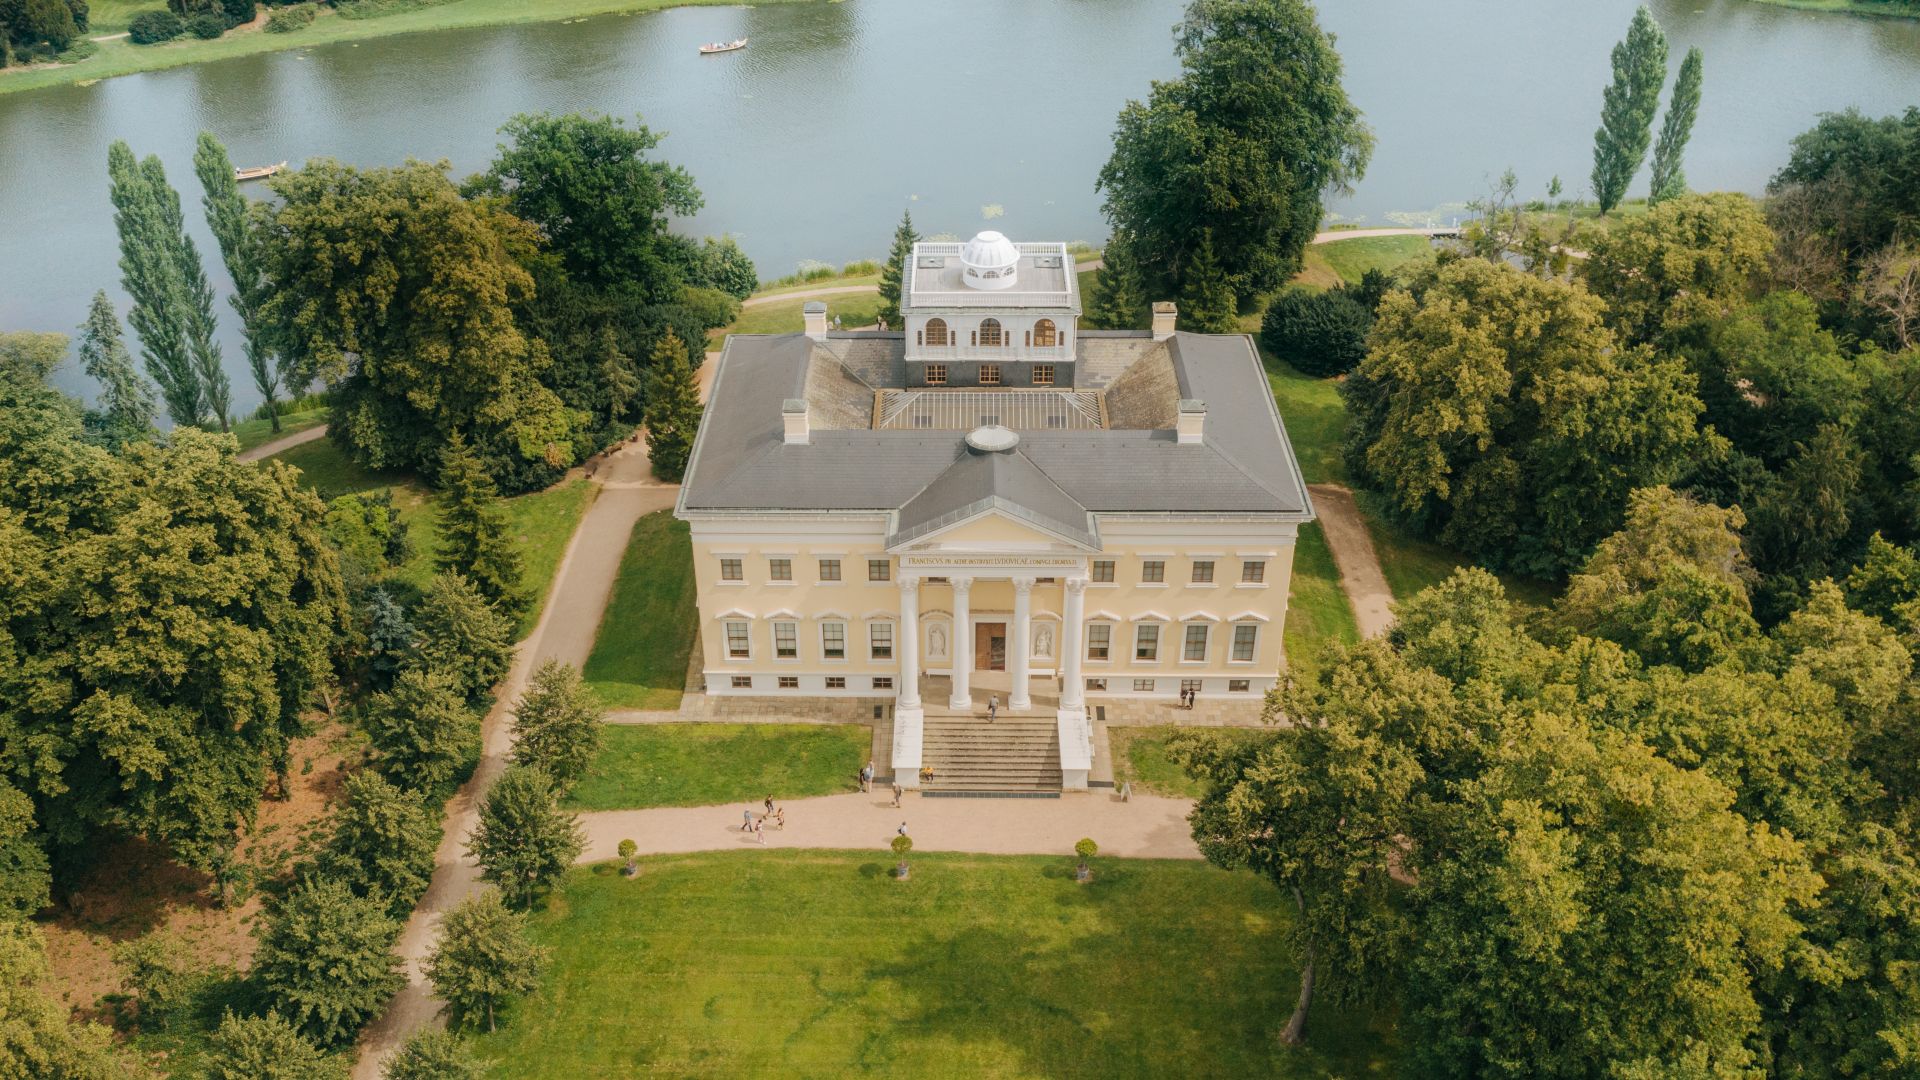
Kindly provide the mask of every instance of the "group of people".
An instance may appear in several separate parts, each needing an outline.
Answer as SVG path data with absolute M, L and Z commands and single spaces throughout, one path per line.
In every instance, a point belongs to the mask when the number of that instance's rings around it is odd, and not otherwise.
M 876 764 L 871 760 L 861 769 L 858 775 L 860 790 L 864 792 L 870 792 L 877 775 Z M 897 781 L 892 784 L 893 799 L 891 806 L 899 807 L 904 794 L 904 789 Z
M 785 822 L 784 807 L 776 807 L 772 795 L 767 795 L 763 802 L 764 812 L 757 816 L 751 807 L 743 812 L 743 823 L 740 831 L 752 834 L 758 843 L 765 845 L 765 829 L 770 826 L 784 830 Z
M 1197 698 L 1197 690 L 1189 688 L 1185 688 L 1180 691 L 1179 697 L 1182 708 L 1190 710 L 1194 707 L 1195 701 Z

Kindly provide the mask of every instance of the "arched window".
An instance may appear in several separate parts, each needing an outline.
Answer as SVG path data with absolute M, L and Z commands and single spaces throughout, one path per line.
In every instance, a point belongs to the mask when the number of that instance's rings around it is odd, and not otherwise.
M 1037 347 L 1051 347 L 1058 344 L 1058 334 L 1056 326 L 1051 320 L 1042 318 L 1035 324 L 1032 333 L 1032 344 Z
M 945 346 L 949 344 L 949 331 L 946 323 L 941 318 L 932 318 L 925 324 L 924 335 L 924 343 L 929 346 Z
M 1004 344 L 1004 333 L 999 320 L 988 318 L 982 321 L 979 328 L 978 337 L 979 344 L 984 347 L 998 347 Z

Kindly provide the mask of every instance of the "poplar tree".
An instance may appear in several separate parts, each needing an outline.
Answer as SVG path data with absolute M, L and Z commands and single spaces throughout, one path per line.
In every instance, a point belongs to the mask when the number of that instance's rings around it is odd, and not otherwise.
M 254 384 L 266 403 L 272 431 L 281 431 L 277 392 L 280 380 L 273 364 L 273 351 L 267 343 L 261 308 L 269 294 L 256 235 L 250 226 L 248 202 L 240 192 L 227 150 L 211 133 L 203 131 L 199 136 L 194 159 L 195 170 L 203 188 L 203 208 L 235 290 L 229 301 L 242 322 L 244 352 Z
M 650 358 L 643 421 L 647 429 L 647 446 L 654 474 L 664 481 L 676 483 L 683 479 L 690 458 L 702 411 L 697 381 L 690 362 L 687 348 L 670 329 L 655 345 Z
M 890 328 L 898 327 L 900 320 L 900 305 L 907 260 L 911 259 L 914 245 L 920 238 L 911 221 L 910 210 L 904 212 L 900 223 L 895 232 L 888 260 L 880 275 L 879 292 L 882 302 L 877 316 Z
M 1688 49 L 1677 76 L 1659 137 L 1653 151 L 1650 185 L 1650 201 L 1657 202 L 1684 193 L 1686 186 L 1683 168 L 1683 156 L 1698 110 L 1701 95 L 1703 58 L 1699 48 Z
M 213 295 L 197 247 L 186 232 L 178 194 L 167 181 L 161 159 L 151 155 L 139 163 L 163 225 L 160 234 L 167 255 L 174 264 L 173 279 L 184 342 L 204 405 L 223 431 L 228 431 L 232 389 L 222 363 L 221 349 L 213 339 L 217 327 L 213 311 Z
M 1231 285 L 1216 258 L 1211 230 L 1204 230 L 1199 245 L 1187 270 L 1180 300 L 1179 322 L 1185 330 L 1201 333 L 1233 333 L 1237 328 L 1237 302 Z
M 525 608 L 525 598 L 521 590 L 522 568 L 520 554 L 514 546 L 492 479 L 462 436 L 456 434 L 449 439 L 441 456 L 442 545 L 436 560 L 441 570 L 462 574 L 501 613 L 515 619 Z
M 113 204 L 121 254 L 122 283 L 133 302 L 127 318 L 140 340 L 144 365 L 158 387 L 173 424 L 183 426 L 197 424 L 206 411 L 203 392 L 189 348 L 181 305 L 176 300 L 177 263 L 170 257 L 163 198 L 151 188 L 149 174 L 141 168 L 125 141 L 114 141 L 109 150 L 110 197 Z
M 102 289 L 94 295 L 87 318 L 82 327 L 79 354 L 83 369 L 102 387 L 97 408 L 89 417 L 89 424 L 110 449 L 141 439 L 151 431 L 155 400 L 151 389 L 135 369 L 123 339 L 118 317 L 108 296 Z
M 1659 92 L 1665 78 L 1667 44 L 1664 35 L 1646 7 L 1637 9 L 1626 38 L 1612 50 L 1613 80 L 1604 92 L 1601 126 L 1596 130 L 1592 182 L 1602 215 L 1619 204 L 1646 155 L 1651 136 L 1651 125 L 1657 112 Z

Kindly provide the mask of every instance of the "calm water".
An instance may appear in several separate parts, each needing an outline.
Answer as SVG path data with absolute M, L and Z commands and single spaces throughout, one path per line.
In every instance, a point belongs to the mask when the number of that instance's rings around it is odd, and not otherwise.
M 96 287 L 120 296 L 105 172 L 106 146 L 117 137 L 162 157 L 188 205 L 211 272 L 218 262 L 198 215 L 190 152 L 199 129 L 215 131 L 242 165 L 326 155 L 365 165 L 445 157 L 458 175 L 483 168 L 509 115 L 536 110 L 636 113 L 668 136 L 660 152 L 695 173 L 707 208 L 681 228 L 696 234 L 733 232 L 768 278 L 791 271 L 802 258 L 838 262 L 882 253 L 901 208 L 910 206 L 923 231 L 968 234 L 991 222 L 1014 236 L 1098 240 L 1105 234 L 1093 185 L 1120 105 L 1176 71 L 1169 34 L 1183 0 L 849 0 L 762 8 L 696 8 L 580 22 L 447 32 L 284 52 L 0 98 L 0 328 L 73 331 Z M 1374 224 L 1450 216 L 1509 165 L 1532 194 L 1558 173 L 1571 195 L 1584 189 L 1609 48 L 1628 24 L 1636 0 L 1329 0 L 1321 13 L 1347 61 L 1347 84 L 1379 138 L 1366 181 L 1334 210 Z M 1706 52 L 1705 96 L 1686 166 L 1694 187 L 1759 190 L 1785 157 L 1787 141 L 1824 111 L 1855 105 L 1878 115 L 1920 103 L 1920 23 L 1813 15 L 1730 0 L 1652 0 L 1677 57 L 1691 44 Z M 721 58 L 695 55 L 696 43 L 748 35 L 750 48 Z M 227 343 L 239 405 L 254 401 L 234 340 Z

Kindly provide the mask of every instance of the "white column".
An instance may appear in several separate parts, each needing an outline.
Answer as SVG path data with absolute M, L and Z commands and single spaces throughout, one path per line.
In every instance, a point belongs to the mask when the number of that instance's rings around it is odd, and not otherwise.
M 899 581 L 900 600 L 899 641 L 895 642 L 899 653 L 900 686 L 897 707 L 915 709 L 921 706 L 919 689 L 920 665 L 918 625 L 918 578 L 903 576 Z
M 965 576 L 951 578 L 953 598 L 954 639 L 952 645 L 952 694 L 949 707 L 958 710 L 971 710 L 970 676 L 973 665 L 973 652 L 974 634 L 970 619 L 969 594 L 973 579 Z
M 1086 578 L 1071 577 L 1066 579 L 1061 639 L 1061 660 L 1062 684 L 1060 706 L 1062 710 L 1084 708 L 1084 679 L 1082 675 L 1082 664 L 1085 652 L 1083 637 L 1085 592 L 1088 583 Z
M 1030 625 L 1030 595 L 1035 583 L 1032 578 L 1014 578 L 1013 583 L 1015 595 L 1013 622 L 1011 633 L 1009 670 L 1011 685 L 1008 707 L 1014 711 L 1025 711 L 1031 707 L 1029 679 Z

